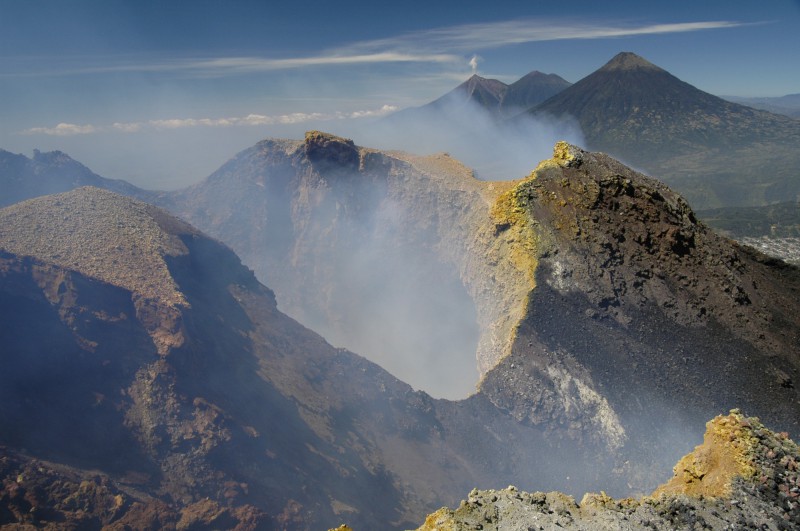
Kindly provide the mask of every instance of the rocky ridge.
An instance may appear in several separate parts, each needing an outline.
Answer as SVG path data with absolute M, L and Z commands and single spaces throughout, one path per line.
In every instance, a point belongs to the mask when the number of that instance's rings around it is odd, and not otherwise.
M 0 239 L 3 250 L 23 256 L 33 252 L 38 259 L 129 290 L 134 294 L 134 303 L 141 317 L 151 323 L 151 333 L 161 353 L 182 342 L 177 308 L 188 305 L 169 272 L 166 260 L 187 254 L 188 250 L 179 237 L 197 235 L 196 230 L 154 207 L 99 188 L 90 187 L 79 194 L 51 196 L 35 199 L 35 208 L 25 202 L 0 210 Z
M 480 392 L 521 420 L 538 425 L 560 425 L 570 436 L 655 459 L 664 459 L 671 430 L 700 425 L 716 409 L 745 404 L 773 423 L 785 425 L 793 434 L 797 431 L 796 396 L 798 323 L 792 309 L 799 285 L 798 270 L 716 235 L 697 220 L 685 201 L 663 184 L 631 170 L 610 157 L 561 143 L 556 146 L 554 159 L 542 163 L 530 177 L 507 192 L 515 219 L 498 227 L 528 231 L 536 286 L 529 296 L 524 316 L 515 329 L 512 350 L 481 381 Z
M 708 423 L 704 443 L 676 464 L 674 478 L 657 489 L 652 495 L 640 498 L 614 499 L 604 493 L 589 493 L 578 503 L 571 497 L 558 492 L 523 492 L 512 486 L 499 490 L 473 490 L 457 509 L 444 508 L 430 515 L 418 531 L 459 531 L 471 529 L 517 531 L 536 529 L 606 530 L 685 529 L 734 529 L 745 528 L 777 530 L 795 529 L 800 523 L 800 477 L 798 473 L 800 449 L 785 433 L 775 433 L 764 427 L 757 418 L 747 418 L 736 409 L 726 416 L 719 416 Z

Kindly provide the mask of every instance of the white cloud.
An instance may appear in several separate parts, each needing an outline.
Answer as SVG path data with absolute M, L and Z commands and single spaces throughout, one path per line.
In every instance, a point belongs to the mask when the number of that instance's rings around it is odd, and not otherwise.
M 114 64 L 61 69 L 63 70 L 32 71 L 25 73 L 5 74 L 0 77 L 41 77 L 88 74 L 117 73 L 180 73 L 202 77 L 222 77 L 222 76 L 317 67 L 388 63 L 458 63 L 462 61 L 461 56 L 450 54 L 411 53 L 388 51 L 377 51 L 373 53 L 358 53 L 352 54 L 337 52 L 309 56 L 280 59 L 250 56 L 242 57 L 225 57 L 183 60 L 164 60 L 123 64 L 118 62 Z
M 147 130 L 168 130 L 199 127 L 220 127 L 253 126 L 280 124 L 296 124 L 319 121 L 325 121 L 355 119 L 383 116 L 397 110 L 396 106 L 384 105 L 377 109 L 360 110 L 345 112 L 338 111 L 333 113 L 295 113 L 276 115 L 249 114 L 242 117 L 216 118 L 179 118 L 131 122 L 115 122 L 111 126 L 93 125 L 80 125 L 61 123 L 54 127 L 36 127 L 24 130 L 20 134 L 29 135 L 45 135 L 66 136 L 104 132 L 136 133 Z
M 356 111 L 349 113 L 349 118 L 358 118 L 371 117 L 382 116 L 393 112 L 399 109 L 395 106 L 391 105 L 383 105 L 380 109 L 376 110 L 360 111 Z
M 97 132 L 97 127 L 90 125 L 81 125 L 66 123 L 60 123 L 53 127 L 37 127 L 28 129 L 22 132 L 22 134 L 30 135 L 41 134 L 55 136 L 71 136 L 85 134 L 89 134 Z
M 307 67 L 361 64 L 410 62 L 429 63 L 452 63 L 460 61 L 461 57 L 451 54 L 403 53 L 388 51 L 377 51 L 373 53 L 353 54 L 327 54 L 315 56 L 290 58 L 286 59 L 275 59 L 252 57 L 233 57 L 219 58 L 188 62 L 178 65 L 182 69 L 212 72 L 219 71 L 225 71 L 235 73 L 242 73 L 303 68 Z
M 121 132 L 125 132 L 132 133 L 140 131 L 144 126 L 144 124 L 140 122 L 130 122 L 126 123 L 114 122 L 111 127 L 115 130 Z
M 387 49 L 401 50 L 412 54 L 422 50 L 434 49 L 449 53 L 461 53 L 473 51 L 477 49 L 492 49 L 507 46 L 533 42 L 584 39 L 598 39 L 655 34 L 678 33 L 738 27 L 746 24 L 732 21 L 713 21 L 642 25 L 624 24 L 588 24 L 545 19 L 518 19 L 514 20 L 479 24 L 471 24 L 439 28 L 409 33 L 395 37 L 357 43 L 340 50 L 340 53 L 365 53 L 370 50 Z

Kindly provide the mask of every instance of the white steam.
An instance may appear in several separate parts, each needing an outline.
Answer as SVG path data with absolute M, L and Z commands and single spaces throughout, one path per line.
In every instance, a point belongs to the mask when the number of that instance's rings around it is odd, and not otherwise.
M 478 66 L 479 62 L 483 59 L 481 57 L 477 55 L 473 55 L 469 62 L 468 63 L 472 70 L 472 74 L 477 74 Z
M 542 160 L 551 158 L 553 146 L 560 139 L 583 147 L 585 138 L 576 120 L 534 116 L 524 113 L 505 120 L 472 101 L 454 98 L 439 104 L 404 110 L 372 123 L 351 124 L 345 131 L 357 144 L 382 149 L 397 149 L 423 155 L 444 151 L 473 169 L 481 180 L 512 180 L 527 176 Z

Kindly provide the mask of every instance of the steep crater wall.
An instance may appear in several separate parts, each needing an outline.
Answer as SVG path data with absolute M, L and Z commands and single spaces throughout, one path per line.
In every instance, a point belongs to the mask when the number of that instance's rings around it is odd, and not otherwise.
M 798 365 L 797 350 L 800 280 L 797 269 L 767 258 L 714 234 L 698 222 L 683 198 L 657 182 L 608 157 L 558 142 L 552 159 L 543 162 L 524 180 L 504 182 L 479 182 L 466 167 L 444 154 L 423 157 L 366 149 L 332 135 L 312 131 L 303 142 L 268 140 L 240 154 L 205 182 L 168 198 L 177 212 L 233 247 L 276 294 L 279 307 L 336 344 L 364 354 L 403 380 L 438 397 L 462 398 L 475 390 L 521 422 L 616 453 L 626 448 L 643 460 L 656 459 L 665 466 L 678 456 L 667 453 L 671 433 L 700 433 L 703 419 L 731 407 L 744 407 L 775 423 L 796 430 Z
M 504 195 L 513 184 L 479 182 L 467 168 L 445 154 L 421 157 L 395 152 L 388 153 L 358 147 L 348 140 L 320 132 L 309 132 L 304 142 L 266 141 L 239 155 L 204 182 L 177 195 L 162 197 L 162 203 L 207 232 L 230 244 L 265 284 L 274 288 L 280 308 L 321 334 L 333 343 L 364 354 L 403 380 L 437 397 L 464 398 L 475 391 L 477 381 L 510 350 L 512 330 L 523 315 L 526 296 L 533 286 L 533 263 L 529 228 L 520 223 L 513 196 Z

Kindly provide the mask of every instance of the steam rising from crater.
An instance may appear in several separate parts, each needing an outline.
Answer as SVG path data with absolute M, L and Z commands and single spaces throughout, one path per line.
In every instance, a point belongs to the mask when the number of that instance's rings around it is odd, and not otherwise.
M 563 140 L 575 145 L 585 145 L 584 136 L 578 123 L 568 118 L 533 117 L 518 109 L 520 114 L 514 116 L 515 110 L 507 109 L 505 118 L 464 97 L 443 98 L 430 105 L 402 111 L 381 120 L 370 123 L 354 123 L 340 130 L 360 144 L 382 149 L 402 150 L 421 155 L 446 152 L 476 171 L 477 177 L 484 180 L 512 180 L 529 175 L 540 161 L 550 158 L 554 143 Z M 470 64 L 476 68 L 479 58 L 474 57 Z

